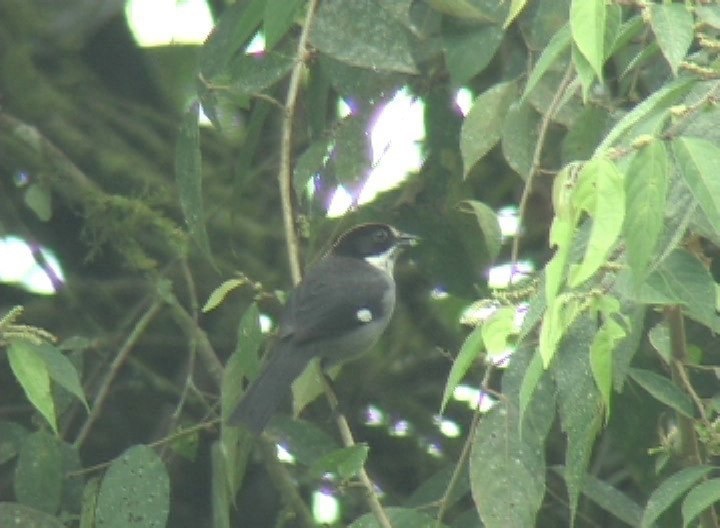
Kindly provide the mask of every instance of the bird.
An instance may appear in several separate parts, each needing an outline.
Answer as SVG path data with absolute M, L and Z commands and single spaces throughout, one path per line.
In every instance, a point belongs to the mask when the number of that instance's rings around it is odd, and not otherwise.
M 353 227 L 338 237 L 324 256 L 311 268 L 290 294 L 279 320 L 277 336 L 258 377 L 251 382 L 240 401 L 228 416 L 227 423 L 232 426 L 242 425 L 257 436 L 262 432 L 282 401 L 289 396 L 291 384 L 302 372 L 311 360 L 318 357 L 324 370 L 363 354 L 375 344 L 389 323 L 395 305 L 396 287 L 393 275 L 395 261 L 404 248 L 416 245 L 419 239 L 385 223 L 365 223 Z

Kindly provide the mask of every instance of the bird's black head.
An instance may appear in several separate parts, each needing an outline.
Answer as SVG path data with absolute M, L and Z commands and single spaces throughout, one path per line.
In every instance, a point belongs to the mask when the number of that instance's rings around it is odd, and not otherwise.
M 333 255 L 366 259 L 376 257 L 385 257 L 394 258 L 402 247 L 415 245 L 418 239 L 417 237 L 403 233 L 390 225 L 378 223 L 368 223 L 359 225 L 347 231 L 337 239 L 331 251 Z

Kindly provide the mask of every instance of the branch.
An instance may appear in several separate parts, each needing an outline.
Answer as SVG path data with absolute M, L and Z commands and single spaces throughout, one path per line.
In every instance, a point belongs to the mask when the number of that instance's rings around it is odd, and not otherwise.
M 684 323 L 684 318 L 680 306 L 673 305 L 665 307 L 665 317 L 669 328 L 672 360 L 670 366 L 672 379 L 676 385 L 683 385 L 683 378 L 682 365 L 687 359 L 686 337 Z M 679 451 L 684 465 L 700 465 L 704 463 L 697 434 L 694 425 L 693 420 L 679 413 L 676 413 L 680 438 Z M 718 520 L 714 508 L 710 505 L 700 516 L 701 528 L 719 528 Z
M 339 411 L 339 402 L 328 378 L 318 364 L 316 368 L 320 369 L 320 378 L 323 382 L 325 394 L 339 430 L 344 447 L 352 447 L 356 444 L 347 420 L 345 416 Z M 392 528 L 390 521 L 385 512 L 375 491 L 375 487 L 364 467 L 360 467 L 359 478 L 367 493 L 366 498 L 369 507 L 379 524 L 383 528 Z
M 296 57 L 296 62 L 291 73 L 283 115 L 281 140 L 280 163 L 278 177 L 288 260 L 293 284 L 297 284 L 301 278 L 298 237 L 295 228 L 292 191 L 292 132 L 297 100 L 302 72 L 309 54 L 307 42 L 313 19 L 319 0 L 310 0 L 302 31 L 299 39 Z
M 540 159 L 542 154 L 546 134 L 551 120 L 559 109 L 566 93 L 567 89 L 571 83 L 573 69 L 572 62 L 570 62 L 553 98 L 549 106 L 547 111 L 542 118 L 538 134 L 538 139 L 535 148 L 531 165 L 519 204 L 518 209 L 518 225 L 522 227 L 527 202 L 531 193 L 535 177 L 539 172 Z M 521 234 L 521 228 L 514 235 L 511 253 L 511 273 L 514 273 L 519 251 L 519 242 Z
M 92 404 L 90 413 L 78 433 L 74 442 L 74 447 L 80 447 L 89 433 L 92 426 L 99 416 L 109 391 L 110 386 L 128 357 L 132 349 L 152 320 L 160 310 L 162 303 L 161 299 L 156 299 L 153 303 L 140 318 L 113 360 L 97 392 Z

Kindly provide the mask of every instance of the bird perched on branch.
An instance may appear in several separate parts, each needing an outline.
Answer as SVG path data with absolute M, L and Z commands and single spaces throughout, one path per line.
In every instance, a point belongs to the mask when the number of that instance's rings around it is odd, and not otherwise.
M 327 254 L 312 267 L 290 295 L 281 317 L 277 339 L 259 376 L 250 384 L 243 397 L 228 419 L 230 425 L 243 425 L 257 435 L 261 432 L 281 402 L 290 392 L 291 383 L 299 376 L 311 359 L 319 357 L 324 369 L 362 354 L 374 345 L 388 324 L 394 308 L 396 287 L 393 276 L 394 264 L 402 249 L 417 244 L 417 237 L 403 233 L 388 224 L 370 223 L 353 227 L 338 238 Z

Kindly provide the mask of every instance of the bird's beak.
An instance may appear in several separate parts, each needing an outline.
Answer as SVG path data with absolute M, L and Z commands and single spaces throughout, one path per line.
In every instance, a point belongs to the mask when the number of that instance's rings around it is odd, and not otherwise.
M 400 245 L 412 247 L 417 245 L 421 239 L 417 236 L 402 232 L 398 232 L 396 236 L 397 240 Z

